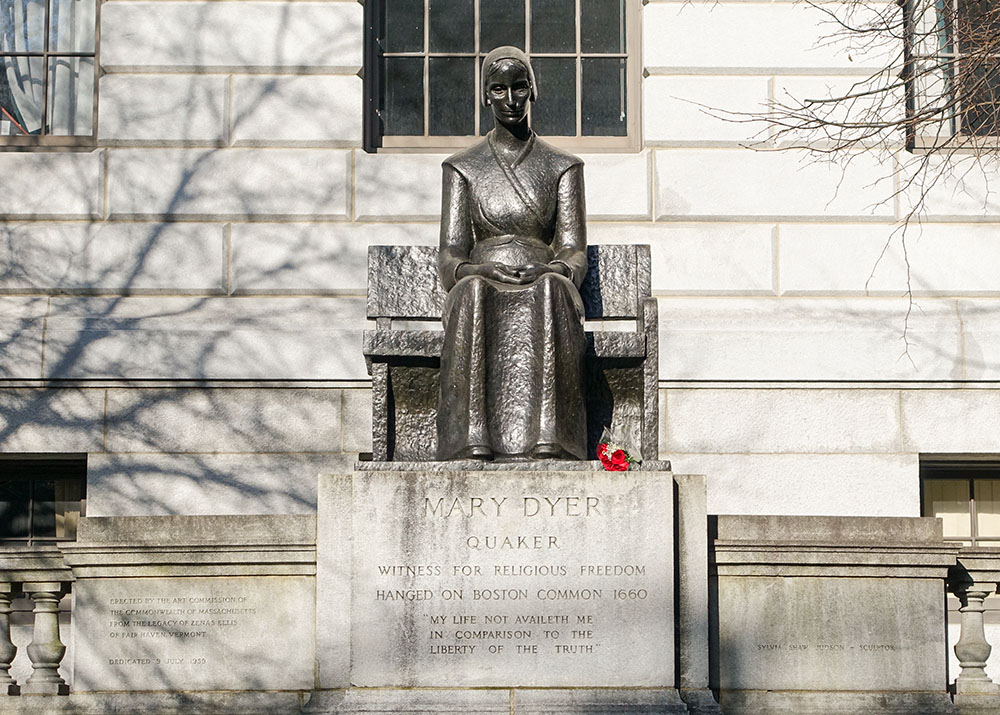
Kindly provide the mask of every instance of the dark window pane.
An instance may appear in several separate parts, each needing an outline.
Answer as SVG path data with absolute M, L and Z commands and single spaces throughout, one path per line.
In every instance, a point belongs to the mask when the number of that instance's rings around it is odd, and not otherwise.
M 96 4 L 95 0 L 52 0 L 52 15 L 50 27 L 50 50 L 70 52 L 95 52 Z
M 482 0 L 480 4 L 480 51 L 487 52 L 499 46 L 510 45 L 523 49 L 525 40 L 525 9 L 524 0 Z
M 422 52 L 424 43 L 423 38 L 424 11 L 423 3 L 418 0 L 386 0 L 385 6 L 383 50 L 387 52 Z
M 385 135 L 423 135 L 423 58 L 399 58 L 389 57 L 384 60 L 385 66 L 383 120 Z
M 625 136 L 627 127 L 626 106 L 626 60 L 599 58 L 585 59 L 582 62 L 582 134 L 586 136 L 598 135 L 609 136 Z
M 474 9 L 472 0 L 429 0 L 429 48 L 431 52 L 474 52 Z M 418 0 L 404 0 L 412 3 Z
M 964 70 L 967 74 L 964 94 L 965 108 L 961 125 L 961 133 L 971 135 L 982 136 L 1000 134 L 1000 119 L 997 114 L 1000 110 L 1000 64 L 980 65 Z
M 474 103 L 477 99 L 475 72 L 475 59 L 471 58 L 431 58 L 429 69 L 429 96 L 430 134 L 439 136 L 456 135 L 473 135 L 475 130 Z
M 539 89 L 538 98 L 532 106 L 532 127 L 541 136 L 576 136 L 576 60 L 568 58 L 534 58 L 532 63 Z
M 2 57 L 0 61 L 0 133 L 7 135 L 39 134 L 42 122 L 41 118 L 43 87 L 43 59 L 39 57 Z
M 993 53 L 997 52 L 996 39 L 1000 34 L 1000 12 L 995 0 L 959 0 L 957 15 L 958 43 L 960 52 L 973 52 L 986 47 Z
M 532 0 L 531 9 L 531 53 L 576 52 L 576 41 L 575 0 Z
M 0 52 L 36 52 L 40 53 L 44 51 L 45 23 L 45 0 L 0 0 Z
M 0 459 L 0 539 L 61 538 L 74 538 L 85 497 L 86 462 L 78 460 L 14 460 Z
M 624 0 L 581 0 L 581 50 L 585 53 L 625 53 L 625 19 Z
M 32 537 L 49 538 L 55 537 L 55 482 L 48 480 L 36 480 L 33 484 L 34 493 L 33 497 L 34 501 L 32 519 Z
M 93 134 L 93 115 L 94 83 L 95 71 L 93 58 L 58 57 L 50 59 L 49 98 L 49 125 L 48 132 L 53 135 L 76 136 L 85 136 Z
M 27 538 L 29 534 L 29 519 L 30 481 L 13 481 L 1 480 L 0 485 L 0 538 L 10 539 L 15 538 Z

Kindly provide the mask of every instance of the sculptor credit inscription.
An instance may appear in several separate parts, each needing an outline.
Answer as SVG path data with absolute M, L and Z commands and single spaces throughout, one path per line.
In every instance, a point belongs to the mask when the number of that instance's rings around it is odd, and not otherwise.
M 653 686 L 673 683 L 672 606 L 671 486 L 669 474 L 601 475 L 582 484 L 572 473 L 488 474 L 477 486 L 478 478 L 452 480 L 439 474 L 407 475 L 372 472 L 364 475 L 355 495 L 372 508 L 372 519 L 355 516 L 354 664 L 353 681 L 360 685 L 518 685 Z M 375 512 L 382 516 L 378 530 L 372 528 Z
M 933 690 L 940 674 L 942 653 L 934 623 L 934 612 L 941 607 L 940 584 L 931 579 L 902 579 L 806 577 L 780 579 L 728 576 L 719 576 L 719 618 L 730 625 L 720 633 L 721 686 L 733 690 L 886 690 L 889 682 L 896 689 Z M 823 606 L 789 608 L 789 604 L 818 604 Z

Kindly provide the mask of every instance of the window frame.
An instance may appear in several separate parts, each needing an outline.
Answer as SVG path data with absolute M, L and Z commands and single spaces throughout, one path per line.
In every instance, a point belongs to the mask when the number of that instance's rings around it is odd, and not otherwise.
M 87 454 L 9 454 L 0 456 L 0 481 L 24 481 L 29 484 L 28 511 L 28 533 L 26 537 L 11 537 L 0 532 L 0 546 L 34 546 L 74 541 L 78 537 L 75 529 L 73 536 L 39 536 L 34 533 L 35 527 L 34 519 L 36 502 L 45 501 L 35 497 L 35 484 L 42 481 L 65 482 L 77 481 L 80 489 L 80 496 L 78 518 L 86 516 L 87 486 Z M 51 476 L 30 476 L 15 480 L 4 478 L 5 467 L 18 468 L 29 467 L 49 468 L 57 472 Z M 53 517 L 58 516 L 59 512 L 54 512 Z
M 43 62 L 42 127 L 46 125 L 49 102 L 49 62 L 51 57 L 86 58 L 93 58 L 94 68 L 92 122 L 92 132 L 88 135 L 53 135 L 49 134 L 29 135 L 0 135 L 0 151 L 18 151 L 33 150 L 66 151 L 80 150 L 89 151 L 97 148 L 99 105 L 99 85 L 103 72 L 100 62 L 101 24 L 101 10 L 104 0 L 95 0 L 95 11 L 94 48 L 93 52 L 69 52 L 49 51 L 50 33 L 51 7 L 54 0 L 46 0 L 46 20 L 44 34 L 44 47 L 42 52 L 0 52 L 0 57 L 41 57 Z
M 968 537 L 944 537 L 946 541 L 969 542 L 970 548 L 995 547 L 1000 546 L 1000 535 L 982 537 L 979 533 L 976 503 L 977 499 L 975 485 L 979 480 L 1000 480 L 1000 456 L 990 456 L 977 457 L 949 457 L 921 458 L 919 470 L 920 482 L 920 499 L 922 516 L 934 516 L 925 512 L 925 486 L 928 480 L 944 480 L 968 483 L 969 493 L 969 512 L 970 528 Z
M 960 0 L 905 0 L 903 4 L 904 20 L 904 63 L 902 77 L 905 82 L 905 110 L 908 119 L 919 111 L 947 98 L 954 78 L 941 79 L 944 87 L 939 91 L 927 86 L 935 82 L 918 73 L 924 63 L 940 64 L 945 61 L 960 63 L 964 53 L 959 49 L 954 26 L 949 26 L 938 9 L 938 4 L 949 4 L 955 17 L 959 16 Z M 1000 126 L 995 134 L 967 134 L 962 132 L 963 108 L 957 107 L 935 124 L 937 131 L 932 132 L 928 126 L 918 131 L 911 126 L 907 126 L 905 146 L 908 151 L 918 153 L 943 148 L 972 152 L 1000 148 Z M 934 37 L 938 37 L 938 47 L 929 45 Z M 1000 50 L 995 56 L 1000 66 Z M 1000 114 L 1000 97 L 996 108 Z
M 385 0 L 369 0 L 364 3 L 364 97 L 363 148 L 367 153 L 386 152 L 426 152 L 457 151 L 481 140 L 483 135 L 445 136 L 429 135 L 426 120 L 423 135 L 382 135 L 379 113 L 379 99 L 382 92 L 380 66 L 381 51 L 378 40 Z M 556 146 L 578 152 L 635 152 L 641 149 L 641 119 L 642 43 L 640 18 L 643 0 L 624 0 L 626 42 L 624 53 L 609 53 L 614 55 L 623 54 L 626 61 L 625 83 L 626 101 L 626 133 L 622 136 L 559 136 L 543 135 L 546 141 Z M 479 61 L 485 52 L 449 53 L 430 53 L 429 48 L 419 56 L 436 57 L 476 57 L 478 87 Z M 579 47 L 579 26 L 577 32 L 577 112 L 581 101 L 580 59 L 584 54 Z M 528 0 L 525 16 L 527 49 L 530 58 L 530 4 Z M 478 94 L 469 100 L 475 102 L 475 125 L 478 131 L 482 107 Z M 427 0 L 405 0 L 412 2 L 423 2 L 425 10 L 425 34 L 427 30 Z M 539 58 L 560 53 L 538 53 Z M 427 92 L 425 68 L 425 118 Z M 577 22 L 581 0 L 577 0 Z M 478 45 L 478 25 L 475 39 Z

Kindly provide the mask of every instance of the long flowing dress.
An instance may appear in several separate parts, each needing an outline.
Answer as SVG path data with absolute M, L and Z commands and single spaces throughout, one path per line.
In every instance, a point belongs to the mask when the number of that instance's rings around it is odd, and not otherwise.
M 439 262 L 440 277 L 448 293 L 443 312 L 445 340 L 442 352 L 437 427 L 439 460 L 468 456 L 473 448 L 490 451 L 498 459 L 528 459 L 540 455 L 586 459 L 586 422 L 582 381 L 585 348 L 584 310 L 578 289 L 587 271 L 583 169 L 582 160 L 531 135 L 519 156 L 509 163 L 493 145 L 493 132 L 486 139 L 443 162 L 443 202 Z M 475 275 L 456 280 L 460 265 L 468 263 L 496 262 L 514 267 L 532 263 L 563 264 L 570 278 L 552 271 L 525 285 L 510 285 Z

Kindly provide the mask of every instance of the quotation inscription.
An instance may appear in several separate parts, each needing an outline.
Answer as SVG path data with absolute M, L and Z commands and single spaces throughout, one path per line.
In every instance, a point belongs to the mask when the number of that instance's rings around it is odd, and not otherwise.
M 450 617 L 446 615 L 430 615 L 431 626 L 430 637 L 432 641 L 453 638 L 459 645 L 435 644 L 430 646 L 430 655 L 456 655 L 471 654 L 484 645 L 488 653 L 499 654 L 512 645 L 506 641 L 530 641 L 534 637 L 552 640 L 560 639 L 561 631 L 554 628 L 535 629 L 522 626 L 566 626 L 571 639 L 589 640 L 593 638 L 594 615 L 575 615 L 576 626 L 570 631 L 571 621 L 569 615 L 517 615 L 512 620 L 509 615 L 495 614 L 481 617 L 476 615 L 454 615 Z M 592 653 L 596 644 L 589 643 L 569 645 L 554 643 L 549 651 L 558 654 Z M 517 654 L 539 654 L 539 645 L 535 643 L 516 643 L 511 646 Z M 443 630 L 448 625 L 461 627 L 454 630 Z M 509 623 L 516 628 L 503 628 Z

